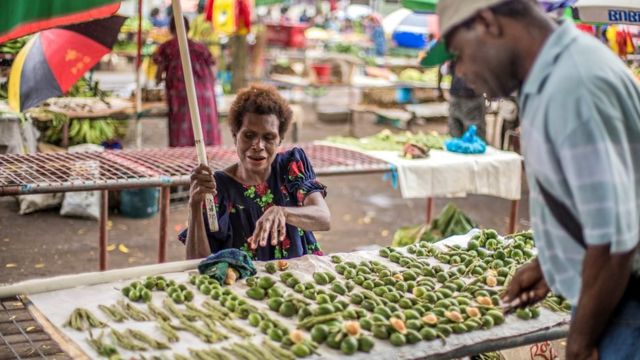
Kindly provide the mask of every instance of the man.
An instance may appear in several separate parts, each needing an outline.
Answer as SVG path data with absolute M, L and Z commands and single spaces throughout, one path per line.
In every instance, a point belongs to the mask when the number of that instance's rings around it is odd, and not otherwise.
M 530 211 L 539 257 L 516 272 L 503 300 L 513 307 L 530 305 L 543 299 L 551 289 L 569 299 L 575 305 L 566 350 L 568 359 L 637 359 L 640 352 L 640 298 L 633 259 L 638 245 L 640 208 L 640 91 L 633 77 L 620 60 L 596 39 L 580 32 L 569 21 L 558 25 L 546 17 L 538 8 L 534 0 L 440 0 L 437 11 L 446 48 L 457 63 L 456 70 L 473 89 L 492 98 L 507 96 L 519 89 L 524 153 L 531 201 Z
M 455 61 L 451 61 L 449 69 L 452 76 L 452 82 L 449 93 L 450 97 L 449 117 L 448 121 L 449 131 L 450 135 L 457 138 L 461 137 L 471 125 L 476 125 L 477 129 L 477 135 L 486 140 L 485 100 L 484 95 L 477 93 L 465 83 L 465 81 L 457 74 Z

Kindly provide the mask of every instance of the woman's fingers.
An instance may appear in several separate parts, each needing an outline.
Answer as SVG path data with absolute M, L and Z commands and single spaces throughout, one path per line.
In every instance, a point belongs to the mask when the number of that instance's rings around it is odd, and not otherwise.
M 278 231 L 279 233 L 280 224 L 280 220 L 281 219 L 277 218 L 276 219 L 272 226 L 271 227 L 270 231 L 271 245 L 275 247 L 278 243 L 279 239 Z
M 279 223 L 278 226 L 278 231 L 279 235 L 278 237 L 279 241 L 283 241 L 285 239 L 286 235 L 286 222 L 284 218 L 281 218 Z

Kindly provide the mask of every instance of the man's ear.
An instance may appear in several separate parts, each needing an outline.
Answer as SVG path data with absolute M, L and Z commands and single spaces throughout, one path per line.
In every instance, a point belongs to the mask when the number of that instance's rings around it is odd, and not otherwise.
M 475 23 L 482 27 L 486 35 L 493 37 L 501 37 L 504 33 L 503 25 L 501 21 L 495 15 L 491 10 L 487 9 L 483 9 L 476 14 L 477 19 Z

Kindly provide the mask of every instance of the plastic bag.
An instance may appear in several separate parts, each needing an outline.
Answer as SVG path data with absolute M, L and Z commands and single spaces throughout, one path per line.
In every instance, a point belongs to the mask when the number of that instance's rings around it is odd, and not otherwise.
M 26 195 L 18 196 L 19 206 L 19 215 L 25 215 L 30 214 L 38 211 L 53 208 L 60 206 L 63 200 L 63 193 L 54 193 L 52 194 L 38 194 Z
M 461 138 L 456 138 L 450 139 L 445 142 L 445 147 L 447 151 L 458 153 L 469 154 L 482 154 L 486 152 L 486 144 L 481 138 L 477 136 L 477 127 L 473 124 L 463 135 Z
M 87 218 L 98 220 L 100 215 L 101 196 L 100 191 L 90 191 L 88 192 L 69 192 L 65 194 L 60 213 L 63 216 L 71 216 Z M 88 161 L 80 161 L 72 165 L 72 172 L 85 179 L 87 178 L 87 173 L 89 178 L 93 177 L 97 179 L 100 174 L 99 162 L 90 160 Z M 89 144 L 84 144 L 75 146 L 69 148 L 69 152 L 104 151 L 101 146 Z

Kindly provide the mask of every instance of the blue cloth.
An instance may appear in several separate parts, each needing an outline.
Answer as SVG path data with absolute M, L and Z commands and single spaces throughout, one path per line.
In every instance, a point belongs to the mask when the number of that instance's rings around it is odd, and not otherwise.
M 632 360 L 640 360 L 640 353 L 638 350 L 638 339 L 640 339 L 640 301 L 636 299 L 628 293 L 622 300 L 607 329 L 603 335 L 598 348 L 600 360 L 615 360 L 619 359 Z
M 471 125 L 461 138 L 455 138 L 445 141 L 445 147 L 447 151 L 459 153 L 470 154 L 482 154 L 486 152 L 486 144 L 477 134 L 477 128 L 475 125 Z
M 374 28 L 372 32 L 371 38 L 375 48 L 375 56 L 384 56 L 386 51 L 385 35 L 384 32 L 383 27 L 380 25 Z
M 319 192 L 326 197 L 326 187 L 317 181 L 312 167 L 304 151 L 298 148 L 277 154 L 272 164 L 271 174 L 265 183 L 254 186 L 248 186 L 240 183 L 221 170 L 214 173 L 218 193 L 215 199 L 219 228 L 218 232 L 211 232 L 204 210 L 205 228 L 212 253 L 231 248 L 244 250 L 252 260 L 267 261 L 275 259 L 295 258 L 308 254 L 323 255 L 312 232 L 287 224 L 285 240 L 274 247 L 268 242 L 267 246 L 253 250 L 248 248 L 247 239 L 253 234 L 257 221 L 270 206 L 282 206 L 291 207 L 302 206 L 308 194 Z M 185 242 L 188 228 L 178 235 L 180 241 Z
M 239 278 L 247 278 L 255 275 L 257 271 L 252 261 L 246 253 L 237 249 L 225 249 L 209 256 L 200 262 L 198 266 L 199 273 L 208 275 L 216 280 L 222 285 L 227 275 L 227 270 L 230 266 L 240 274 Z

